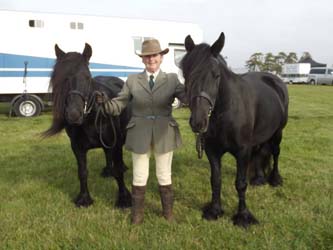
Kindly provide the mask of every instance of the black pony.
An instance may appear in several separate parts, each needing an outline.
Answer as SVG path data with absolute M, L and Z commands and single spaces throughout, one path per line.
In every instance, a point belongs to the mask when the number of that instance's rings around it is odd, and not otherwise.
M 124 182 L 124 171 L 127 169 L 123 161 L 122 147 L 124 143 L 126 133 L 125 129 L 130 117 L 129 110 L 125 110 L 119 117 L 109 117 L 104 115 L 102 110 L 95 102 L 95 93 L 98 91 L 107 93 L 110 98 L 115 96 L 121 89 L 124 83 L 121 79 L 114 77 L 100 77 L 92 78 L 88 67 L 90 58 L 92 54 L 92 50 L 90 44 L 86 44 L 82 54 L 75 52 L 64 53 L 56 44 L 55 47 L 56 61 L 51 78 L 50 84 L 52 88 L 53 112 L 53 121 L 51 127 L 42 134 L 47 137 L 54 135 L 65 129 L 71 141 L 71 147 L 76 158 L 78 166 L 78 175 L 80 182 L 80 192 L 75 200 L 75 205 L 86 207 L 94 203 L 89 193 L 87 181 L 88 172 L 87 167 L 87 151 L 94 148 L 103 148 L 106 159 L 106 166 L 103 171 L 103 176 L 113 176 L 117 181 L 119 192 L 118 198 L 116 206 L 121 207 L 127 207 L 131 206 L 131 196 Z
M 224 33 L 223 32 L 212 46 L 205 44 L 195 45 L 191 37 L 187 36 L 185 40 L 185 46 L 188 53 L 184 57 L 181 63 L 191 112 L 190 125 L 193 131 L 204 138 L 205 152 L 211 165 L 211 177 L 212 201 L 204 208 L 203 217 L 207 219 L 216 219 L 223 214 L 220 195 L 221 191 L 221 158 L 225 152 L 230 152 L 237 160 L 237 172 L 235 185 L 239 198 L 238 212 L 233 217 L 234 224 L 245 227 L 258 222 L 248 209 L 246 205 L 245 196 L 247 185 L 247 169 L 250 164 L 265 164 L 268 155 L 272 155 L 274 160 L 272 170 L 267 181 L 273 186 L 282 185 L 282 179 L 278 170 L 278 159 L 280 151 L 280 144 L 282 137 L 282 131 L 287 122 L 288 114 L 288 94 L 286 86 L 278 77 L 268 73 L 254 72 L 241 75 L 234 74 L 227 66 L 220 53 L 224 45 Z M 261 170 L 256 165 L 258 178 L 263 178 L 260 174 Z

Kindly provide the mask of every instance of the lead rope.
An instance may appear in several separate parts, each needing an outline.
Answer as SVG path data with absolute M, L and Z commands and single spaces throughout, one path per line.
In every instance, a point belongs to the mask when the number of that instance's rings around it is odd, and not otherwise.
M 113 148 L 115 145 L 117 140 L 116 136 L 116 131 L 114 123 L 114 120 L 112 116 L 105 113 L 104 106 L 103 104 L 98 104 L 95 120 L 95 128 L 97 132 L 99 135 L 99 139 L 103 147 L 109 149 Z M 110 122 L 114 139 L 111 145 L 107 145 L 104 141 L 103 138 L 102 127 L 103 121 L 103 117 L 108 117 Z M 96 95 L 94 93 L 94 99 Z M 99 122 L 99 127 L 98 124 L 98 120 Z
M 198 158 L 201 159 L 202 159 L 204 148 L 204 138 L 202 133 L 196 133 L 196 149 L 198 154 Z

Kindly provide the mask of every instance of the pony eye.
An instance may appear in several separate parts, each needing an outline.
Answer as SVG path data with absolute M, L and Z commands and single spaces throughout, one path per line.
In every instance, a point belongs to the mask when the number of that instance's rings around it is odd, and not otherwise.
M 219 72 L 212 72 L 213 79 L 214 78 L 216 79 L 219 78 L 220 76 Z

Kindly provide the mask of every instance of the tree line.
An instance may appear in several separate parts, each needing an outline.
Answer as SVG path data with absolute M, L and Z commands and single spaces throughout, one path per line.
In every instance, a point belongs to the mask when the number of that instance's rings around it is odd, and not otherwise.
M 311 58 L 311 56 L 309 52 L 304 52 L 299 61 L 297 55 L 295 52 L 291 52 L 287 54 L 284 52 L 280 52 L 276 55 L 270 52 L 265 54 L 264 54 L 260 52 L 256 52 L 250 56 L 249 60 L 246 61 L 246 67 L 247 67 L 249 71 L 261 71 L 272 72 L 276 74 L 281 74 L 282 70 L 282 66 L 285 64 L 296 63 L 303 60 L 307 58 Z

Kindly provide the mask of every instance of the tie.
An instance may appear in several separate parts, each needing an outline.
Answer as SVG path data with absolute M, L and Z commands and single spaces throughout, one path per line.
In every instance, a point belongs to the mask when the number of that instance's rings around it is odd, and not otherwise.
M 149 84 L 151 91 L 154 85 L 154 75 L 153 74 L 148 77 L 150 78 L 149 83 Z

